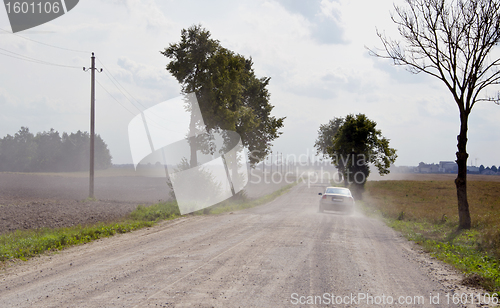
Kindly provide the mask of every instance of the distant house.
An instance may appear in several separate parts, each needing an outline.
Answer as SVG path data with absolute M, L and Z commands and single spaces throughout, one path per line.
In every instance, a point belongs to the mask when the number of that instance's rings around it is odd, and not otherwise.
M 452 161 L 440 161 L 439 166 L 439 172 L 446 173 L 458 173 L 458 166 L 456 162 Z
M 471 166 L 467 166 L 467 173 L 477 173 L 478 175 L 479 171 L 479 167 Z
M 440 172 L 439 169 L 439 165 L 435 164 L 426 164 L 422 162 L 418 164 L 420 165 L 415 169 L 417 169 L 419 173 L 435 173 Z
M 440 161 L 439 164 L 427 164 L 421 161 L 417 167 L 409 166 L 397 166 L 391 165 L 391 172 L 396 173 L 451 173 L 458 174 L 458 165 L 453 161 Z M 479 174 L 480 172 L 479 167 L 467 166 L 467 172 L 473 174 Z M 484 170 L 482 174 L 495 174 L 500 175 L 500 171 L 496 173 L 490 170 Z

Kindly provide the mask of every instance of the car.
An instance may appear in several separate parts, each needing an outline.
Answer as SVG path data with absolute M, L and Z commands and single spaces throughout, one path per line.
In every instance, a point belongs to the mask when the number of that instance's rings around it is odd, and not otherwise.
M 324 193 L 318 193 L 322 196 L 319 203 L 319 212 L 324 212 L 325 210 L 346 212 L 351 214 L 354 210 L 355 202 L 350 190 L 348 188 L 338 187 L 327 187 Z

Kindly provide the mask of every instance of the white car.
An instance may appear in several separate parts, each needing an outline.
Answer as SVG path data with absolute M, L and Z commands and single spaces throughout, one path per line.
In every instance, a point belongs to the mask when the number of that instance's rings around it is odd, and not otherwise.
M 349 189 L 340 187 L 327 187 L 324 193 L 318 193 L 322 196 L 319 203 L 319 212 L 323 212 L 326 210 L 335 211 L 339 211 L 351 213 L 354 211 L 354 206 L 355 202 Z

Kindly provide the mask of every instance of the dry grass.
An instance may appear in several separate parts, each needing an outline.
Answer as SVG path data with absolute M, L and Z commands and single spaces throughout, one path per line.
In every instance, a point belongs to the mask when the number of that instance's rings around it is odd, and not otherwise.
M 449 231 L 458 226 L 458 215 L 456 189 L 453 180 L 444 175 L 426 175 L 439 180 L 429 180 L 373 181 L 366 184 L 366 202 L 378 210 L 386 217 L 399 220 L 427 223 L 434 225 L 447 225 Z M 500 258 L 500 181 L 483 181 L 484 178 L 497 180 L 498 176 L 470 176 L 468 183 L 468 197 L 473 229 L 479 232 L 478 243 L 481 248 Z
M 456 192 L 453 177 L 446 175 L 418 175 L 419 180 L 406 180 L 372 181 L 367 183 L 364 199 L 360 204 L 367 213 L 378 213 L 385 217 L 388 224 L 403 233 L 407 238 L 417 242 L 439 259 L 449 263 L 465 273 L 469 277 L 475 277 L 479 278 L 463 283 L 474 283 L 490 291 L 500 292 L 500 183 L 497 176 L 470 176 L 468 183 L 468 197 L 472 223 L 472 229 L 457 231 L 458 223 L 458 212 Z M 489 178 L 493 181 L 483 181 Z

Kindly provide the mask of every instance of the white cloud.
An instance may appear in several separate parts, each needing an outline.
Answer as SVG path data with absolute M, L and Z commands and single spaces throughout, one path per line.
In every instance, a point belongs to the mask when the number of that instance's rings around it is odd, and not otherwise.
M 137 24 L 145 26 L 148 31 L 152 31 L 161 30 L 172 26 L 171 22 L 164 14 L 158 6 L 157 1 L 151 0 L 127 0 L 126 3 L 127 9 L 128 9 L 133 21 Z
M 134 61 L 126 57 L 119 57 L 117 63 L 118 65 L 128 73 L 127 76 L 130 76 L 135 82 L 139 86 L 147 88 L 159 88 L 164 87 L 167 83 L 167 75 L 164 68 L 148 66 Z

